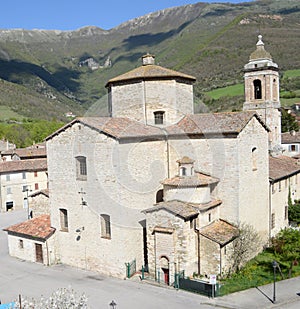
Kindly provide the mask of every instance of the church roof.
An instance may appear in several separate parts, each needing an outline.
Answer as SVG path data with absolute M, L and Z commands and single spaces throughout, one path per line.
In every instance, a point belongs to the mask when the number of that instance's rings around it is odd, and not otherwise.
M 199 212 L 204 211 L 217 206 L 221 204 L 223 202 L 220 200 L 213 200 L 208 203 L 197 204 L 193 203 L 189 203 L 177 200 L 173 200 L 171 201 L 161 202 L 157 204 L 155 204 L 155 206 L 145 210 L 142 212 L 149 213 L 156 211 L 165 210 L 170 212 L 176 216 L 178 216 L 186 220 L 192 217 L 196 217 L 199 213 Z
M 215 135 L 239 134 L 253 117 L 256 117 L 268 132 L 268 128 L 254 111 L 244 111 L 242 112 L 213 113 L 205 114 L 195 114 L 187 115 L 180 121 L 176 124 L 163 128 L 143 124 L 143 123 L 127 118 L 95 117 L 81 117 L 75 119 L 46 138 L 48 140 L 70 127 L 75 123 L 81 123 L 117 139 L 134 138 L 160 138 L 164 138 L 165 136 L 192 135 L 198 135 L 207 136 L 212 134 Z
M 55 231 L 55 228 L 51 227 L 50 216 L 50 215 L 45 214 L 30 220 L 24 221 L 24 222 L 13 225 L 4 229 L 4 231 L 6 231 L 10 234 L 18 236 L 31 237 L 29 238 L 44 240 L 48 239 Z
M 196 78 L 192 76 L 182 73 L 169 69 L 153 64 L 149 64 L 147 65 L 143 65 L 130 71 L 111 79 L 107 82 L 106 87 L 107 87 L 111 84 L 113 84 L 119 82 L 138 80 L 144 80 L 163 79 L 178 78 L 192 81 L 193 83 L 196 79 Z
M 82 117 L 74 120 L 58 130 L 51 135 L 46 138 L 47 141 L 56 135 L 70 127 L 75 123 L 81 123 L 98 131 L 118 139 L 124 138 L 139 137 L 146 137 L 165 136 L 165 133 L 158 127 L 144 125 L 143 123 L 127 118 L 96 117 Z
M 234 239 L 239 235 L 239 231 L 237 227 L 236 227 L 224 220 L 220 219 L 220 220 L 215 221 L 208 225 L 200 229 L 200 234 L 205 237 L 217 243 L 222 246 L 226 245 L 228 243 Z
M 298 173 L 300 173 L 300 164 L 299 164 L 297 159 L 290 157 L 286 156 L 282 156 L 274 157 L 270 156 L 269 159 L 269 177 L 271 181 L 274 181 L 286 178 Z
M 191 164 L 195 162 L 196 161 L 186 156 L 185 156 L 183 157 L 175 162 L 178 162 L 176 163 L 183 164 Z
M 195 174 L 191 176 L 176 176 L 172 178 L 165 179 L 162 183 L 164 185 L 180 187 L 193 187 L 206 186 L 210 184 L 218 183 L 219 179 L 203 173 L 195 172 Z
M 253 117 L 256 117 L 260 123 L 264 126 L 267 131 L 269 130 L 262 120 L 258 116 L 255 111 L 244 111 L 242 112 L 233 112 L 217 113 L 197 114 L 193 114 L 185 116 L 179 123 L 166 128 L 166 130 L 170 135 L 183 134 L 200 134 L 204 135 L 219 134 L 223 135 L 230 134 L 237 134 L 241 132 Z

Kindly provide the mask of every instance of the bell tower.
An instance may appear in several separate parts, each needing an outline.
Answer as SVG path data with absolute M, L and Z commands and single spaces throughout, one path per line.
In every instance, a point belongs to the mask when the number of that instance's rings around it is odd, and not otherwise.
M 244 67 L 245 100 L 243 107 L 243 110 L 251 110 L 256 111 L 263 121 L 264 121 L 271 131 L 269 134 L 269 150 L 277 152 L 281 149 L 281 120 L 279 92 L 279 71 L 278 66 L 272 59 L 271 55 L 265 50 L 261 35 L 259 35 L 255 51 L 251 53 L 249 61 Z

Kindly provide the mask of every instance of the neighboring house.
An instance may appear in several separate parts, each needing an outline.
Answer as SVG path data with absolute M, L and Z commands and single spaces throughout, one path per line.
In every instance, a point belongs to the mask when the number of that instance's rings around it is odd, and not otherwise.
M 1 152 L 1 157 L 2 161 L 15 161 L 19 160 L 38 159 L 47 158 L 46 148 L 45 144 L 37 144 L 26 148 L 11 149 Z
M 269 175 L 270 183 L 270 219 L 270 237 L 274 236 L 283 228 L 288 226 L 288 203 L 289 199 L 293 202 L 300 199 L 300 166 L 299 161 L 295 159 L 287 156 L 282 156 L 274 157 L 270 156 L 269 163 L 269 167 L 270 171 Z
M 53 253 L 49 248 L 53 248 L 53 237 L 51 240 L 51 237 L 56 230 L 51 226 L 50 219 L 50 215 L 43 215 L 33 219 L 17 224 L 11 226 L 3 230 L 8 232 L 9 254 L 20 259 L 35 262 L 41 263 L 47 265 L 51 265 L 55 259 Z
M 44 190 L 37 191 L 33 193 L 28 196 L 28 200 L 30 208 L 30 213 L 32 218 L 35 217 L 45 214 L 50 214 L 49 194 L 49 190 L 47 189 L 42 189 Z
M 277 154 L 281 145 L 279 86 L 278 66 L 264 49 L 264 45 L 260 36 L 256 49 L 245 68 L 245 103 L 243 112 L 206 114 L 193 114 L 193 89 L 194 77 L 155 65 L 154 56 L 144 55 L 142 66 L 112 79 L 107 84 L 109 117 L 86 117 L 75 119 L 47 138 L 47 151 L 49 178 L 49 194 L 51 225 L 56 231 L 51 237 L 53 241 L 49 246 L 49 250 L 55 259 L 47 259 L 52 263 L 62 263 L 119 277 L 125 277 L 125 264 L 134 261 L 139 269 L 144 265 L 153 277 L 160 276 L 167 284 L 172 283 L 175 273 L 184 270 L 186 275 L 201 274 L 222 274 L 230 266 L 226 254 L 238 232 L 237 227 L 240 223 L 251 224 L 267 245 L 272 233 L 269 184 L 269 152 Z M 274 207 L 276 213 L 285 211 L 286 199 Z M 287 225 L 285 220 L 276 222 L 276 229 Z
M 295 156 L 299 154 L 300 154 L 300 132 L 295 131 L 291 131 L 291 132 L 282 133 L 281 137 L 282 141 L 282 145 L 284 152 L 285 155 L 290 156 Z
M 0 212 L 3 212 L 13 210 L 28 209 L 28 194 L 47 188 L 47 159 L 27 159 L 29 160 L 5 161 L 0 162 L 0 193 L 1 197 Z

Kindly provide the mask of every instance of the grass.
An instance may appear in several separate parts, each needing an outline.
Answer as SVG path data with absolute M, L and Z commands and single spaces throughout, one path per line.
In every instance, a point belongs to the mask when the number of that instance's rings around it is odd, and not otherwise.
M 221 286 L 219 292 L 219 296 L 228 294 L 243 290 L 268 284 L 273 282 L 274 278 L 274 272 L 273 268 L 272 263 L 276 258 L 273 253 L 267 252 L 269 251 L 264 251 L 247 263 L 245 267 L 239 272 L 233 275 L 229 278 L 224 279 L 220 281 Z M 288 270 L 285 265 L 280 263 L 277 258 L 277 261 L 282 272 L 282 276 L 278 268 L 276 271 L 276 280 L 278 281 L 283 280 L 288 278 Z M 300 276 L 300 264 L 293 267 L 292 277 Z
M 288 70 L 284 72 L 283 78 L 291 78 L 300 76 L 300 69 L 296 69 L 294 70 Z
M 213 91 L 206 92 L 204 93 L 208 96 L 214 99 L 219 99 L 220 97 L 229 96 L 231 97 L 236 96 L 243 95 L 244 91 L 244 84 L 238 84 L 230 86 L 229 86 L 212 90 Z

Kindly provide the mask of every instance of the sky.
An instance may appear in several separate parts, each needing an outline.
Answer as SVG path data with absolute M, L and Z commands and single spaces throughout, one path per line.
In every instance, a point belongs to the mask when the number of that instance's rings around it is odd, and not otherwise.
M 83 1 L 73 0 L 2 0 L 0 7 L 1 12 L 0 23 L 0 29 L 11 29 L 20 28 L 28 30 L 35 29 L 60 30 L 75 30 L 85 26 L 96 26 L 106 30 L 113 28 L 126 21 L 156 11 L 171 7 L 197 3 L 200 1 L 186 0 L 105 0 L 87 0 Z M 203 0 L 200 2 L 229 2 L 233 3 L 244 2 L 236 0 L 213 1 Z

